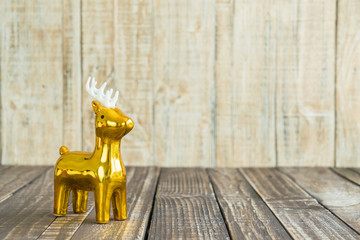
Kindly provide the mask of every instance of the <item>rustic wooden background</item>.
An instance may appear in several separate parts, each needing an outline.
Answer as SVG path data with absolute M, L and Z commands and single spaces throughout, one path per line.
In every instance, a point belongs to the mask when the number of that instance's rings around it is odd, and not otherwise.
M 129 165 L 187 166 L 360 166 L 360 1 L 356 0 L 217 0 L 166 1 L 162 0 L 126 0 L 97 1 L 64 0 L 60 1 L 40 0 L 5 0 L 0 2 L 1 140 L 1 164 L 55 164 L 60 146 L 67 145 L 70 150 L 92 150 L 94 143 L 93 116 L 90 99 L 83 87 L 89 74 L 95 75 L 100 83 L 108 81 L 111 86 L 120 90 L 119 107 L 135 120 L 135 128 L 123 141 L 122 150 L 125 163 Z

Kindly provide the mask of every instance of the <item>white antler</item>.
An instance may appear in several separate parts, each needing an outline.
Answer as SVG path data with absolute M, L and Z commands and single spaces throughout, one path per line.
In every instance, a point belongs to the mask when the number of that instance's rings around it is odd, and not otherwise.
M 114 96 L 112 99 L 111 96 L 113 92 L 113 89 L 107 90 L 106 93 L 104 91 L 107 83 L 105 82 L 98 90 L 96 87 L 97 82 L 96 81 L 94 77 L 92 79 L 91 76 L 90 76 L 87 81 L 86 85 L 86 89 L 89 94 L 94 98 L 100 102 L 103 106 L 113 108 L 111 107 L 115 107 L 115 105 L 118 99 L 119 93 L 119 91 L 116 91 Z

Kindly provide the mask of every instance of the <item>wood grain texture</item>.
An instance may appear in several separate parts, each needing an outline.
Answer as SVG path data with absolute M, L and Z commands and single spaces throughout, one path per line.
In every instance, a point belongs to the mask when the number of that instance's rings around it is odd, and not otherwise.
M 63 24 L 62 32 L 63 50 L 63 140 L 62 144 L 67 146 L 72 151 L 80 151 L 82 147 L 82 90 L 83 86 L 82 83 L 81 60 L 81 0 L 64 0 L 62 8 L 63 20 L 62 24 Z
M 275 110 L 276 52 L 275 40 L 277 31 L 275 10 L 277 5 L 282 3 L 267 1 L 263 2 L 257 1 L 217 1 L 217 7 L 216 78 L 216 153 L 217 161 L 216 166 L 275 166 L 276 162 L 275 141 Z
M 34 167 L 26 166 L 7 166 L 9 167 L 4 167 L 0 169 L 0 203 L 4 201 L 13 195 L 17 191 L 33 181 L 33 180 L 37 178 L 46 171 L 50 167 L 38 166 Z
M 101 1 L 94 0 L 89 0 L 85 1 L 82 1 L 81 10 L 81 27 L 82 49 L 82 74 L 84 83 L 90 74 L 97 79 L 98 87 L 105 81 L 110 82 L 114 81 L 115 76 L 114 59 L 114 36 L 115 32 L 114 19 L 114 0 L 108 0 Z M 83 87 L 82 90 L 82 143 L 84 151 L 91 151 L 94 149 L 95 141 L 95 115 L 91 106 L 91 101 L 93 100 Z
M 2 164 L 26 164 L 31 165 L 38 164 L 53 164 L 58 156 L 58 148 L 62 141 L 62 132 L 63 114 L 62 105 L 63 101 L 62 54 L 62 5 L 60 1 L 52 2 L 37 0 L 31 1 L 1 1 L 0 6 L 2 10 L 1 39 L 1 103 L 2 128 L 1 133 Z
M 123 139 L 123 154 L 125 163 L 133 165 L 154 165 L 153 145 L 154 143 L 153 124 L 153 83 L 152 74 L 153 20 L 153 16 L 152 1 L 148 0 L 126 1 L 128 0 L 119 0 L 115 1 L 114 12 L 114 50 L 115 78 L 113 85 L 120 91 L 118 105 L 123 112 L 134 120 L 134 128 L 129 135 Z
M 360 167 L 360 127 L 359 123 L 360 113 L 360 71 L 360 15 L 358 14 L 360 10 L 360 2 L 355 0 L 338 0 L 337 40 L 336 91 L 336 108 L 337 114 L 336 137 L 336 167 Z
M 316 200 L 303 190 L 300 187 L 284 174 L 275 169 L 267 168 L 261 169 L 241 169 L 241 171 L 252 186 L 273 212 L 292 237 L 296 239 L 358 239 L 359 235 L 316 201 Z
M 333 166 L 335 161 L 334 150 L 335 127 L 334 86 L 336 4 L 335 0 L 295 1 L 275 1 L 272 6 L 270 30 L 276 38 L 274 53 L 274 76 L 277 80 L 276 85 L 276 126 L 278 166 Z
M 156 194 L 154 208 L 149 233 L 149 239 L 179 239 L 194 238 L 217 239 L 229 239 L 228 232 L 223 219 L 207 174 L 205 169 L 184 168 L 180 169 L 175 169 L 167 168 L 161 170 L 161 173 Z
M 208 169 L 209 176 L 224 217 L 229 230 L 230 235 L 232 239 L 291 239 L 286 231 L 268 207 L 241 174 L 235 169 L 228 169 L 220 168 L 218 169 Z
M 339 176 L 327 168 L 281 168 L 280 170 L 285 173 L 313 197 L 314 197 L 323 205 L 338 217 L 354 229 L 358 233 L 360 233 L 360 187 L 350 182 Z
M 0 203 L 0 239 L 37 239 L 41 234 L 51 223 L 55 218 L 52 213 L 53 201 L 53 169 L 51 168 L 30 184 L 13 195 L 12 197 Z
M 89 74 L 95 76 L 100 84 L 106 81 L 110 87 L 120 90 L 119 108 L 135 120 L 135 128 L 124 140 L 123 152 L 125 163 L 135 165 L 185 166 L 307 166 L 360 167 L 360 128 L 359 124 L 360 94 L 359 74 L 360 4 L 357 0 L 320 0 L 308 1 L 296 0 L 236 1 L 232 0 L 188 1 L 135 0 L 74 1 L 66 0 L 54 3 L 42 0 L 0 2 L 1 25 L 0 30 L 0 148 L 1 164 L 26 165 L 53 165 L 58 156 L 58 148 L 66 144 L 70 150 L 92 150 L 95 142 L 94 119 L 91 101 L 83 86 Z
M 2 96 L 2 75 L 3 77 L 2 70 L 2 49 L 3 43 L 2 45 L 3 39 L 3 31 L 4 31 L 3 27 L 0 27 L 0 92 Z M 3 145 L 2 140 L 3 142 L 2 125 L 3 120 L 2 115 L 2 97 L 0 97 L 0 109 L 1 107 L 0 116 L 0 167 L 3 163 L 2 162 L 2 149 Z M 3 16 L 4 16 L 5 13 L 3 11 L 3 5 L 0 4 L 0 15 Z
M 154 20 L 153 64 L 154 92 L 154 131 L 156 144 L 155 149 L 155 164 L 163 166 L 214 166 L 214 157 L 211 148 L 213 143 L 212 138 L 214 134 L 212 123 L 212 102 L 214 98 L 214 64 L 215 42 L 214 36 L 215 32 L 215 6 L 214 1 L 170 1 L 154 0 Z
M 356 169 L 348 168 L 332 168 L 333 171 L 338 174 L 354 183 L 358 185 L 360 185 L 360 170 Z
M 95 206 L 94 195 L 90 192 L 88 199 L 87 209 L 86 213 L 78 214 L 74 213 L 72 207 L 72 196 L 70 196 L 68 211 L 66 215 L 62 217 L 56 217 L 50 225 L 46 227 L 46 229 L 42 233 L 37 239 L 47 239 L 51 240 L 56 239 L 62 240 L 67 239 L 71 239 L 75 233 L 84 221 L 85 219 L 94 208 Z
M 127 178 L 127 203 L 128 219 L 124 221 L 115 221 L 111 220 L 108 224 L 104 225 L 96 224 L 95 217 L 95 211 L 92 211 L 90 215 L 86 218 L 84 222 L 75 234 L 72 239 L 144 239 L 145 236 L 153 201 L 156 185 L 160 170 L 155 167 L 139 167 L 135 168 L 131 167 L 128 171 Z
M 233 158 L 234 154 L 233 137 L 233 128 L 231 127 L 233 123 L 232 106 L 232 84 L 233 82 L 232 75 L 233 57 L 232 59 L 233 41 L 233 6 L 234 2 L 231 0 L 217 0 L 216 3 L 216 42 L 215 49 L 216 53 L 215 58 L 215 89 L 216 93 L 215 106 L 215 126 L 216 156 L 216 166 L 226 166 L 228 161 Z

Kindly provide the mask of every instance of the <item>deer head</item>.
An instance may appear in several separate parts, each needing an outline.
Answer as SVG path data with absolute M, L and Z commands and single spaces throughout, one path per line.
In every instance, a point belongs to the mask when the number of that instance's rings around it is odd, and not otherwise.
M 120 92 L 116 91 L 115 96 L 111 98 L 112 92 L 113 94 L 113 89 L 107 90 L 105 94 L 104 91 L 107 83 L 104 83 L 98 90 L 96 87 L 96 83 L 95 78 L 92 78 L 91 85 L 90 84 L 91 77 L 87 80 L 86 89 L 91 96 L 96 99 L 92 104 L 93 109 L 96 115 L 95 123 L 96 131 L 96 136 L 102 138 L 119 139 L 131 131 L 134 125 L 133 120 L 125 115 L 121 110 L 115 107 L 116 102 L 118 98 L 119 93 Z

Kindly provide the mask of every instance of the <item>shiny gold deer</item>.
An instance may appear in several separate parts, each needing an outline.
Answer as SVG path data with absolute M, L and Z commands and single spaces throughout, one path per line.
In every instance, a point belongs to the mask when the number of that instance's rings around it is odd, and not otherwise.
M 96 99 L 100 101 L 102 105 L 97 101 L 92 101 L 92 106 L 96 115 L 95 120 L 96 144 L 95 149 L 93 153 L 85 152 L 69 152 L 68 148 L 63 145 L 60 149 L 60 157 L 56 164 L 54 174 L 54 215 L 59 216 L 66 215 L 70 192 L 73 191 L 73 209 L 75 213 L 81 213 L 86 212 L 87 205 L 88 191 L 94 191 L 97 223 L 108 223 L 110 216 L 110 205 L 112 200 L 114 220 L 124 220 L 127 218 L 126 201 L 126 171 L 120 153 L 120 145 L 122 137 L 132 130 L 134 124 L 131 118 L 124 115 L 121 110 L 114 107 L 118 97 L 118 90 L 115 94 L 114 98 L 111 98 L 112 93 L 112 89 L 104 93 L 106 83 L 104 83 L 100 89 L 96 89 L 96 82 L 93 77 L 90 87 L 90 77 L 86 85 L 87 91 Z

